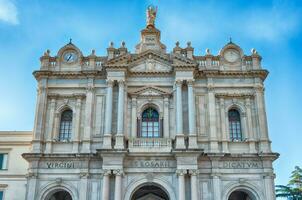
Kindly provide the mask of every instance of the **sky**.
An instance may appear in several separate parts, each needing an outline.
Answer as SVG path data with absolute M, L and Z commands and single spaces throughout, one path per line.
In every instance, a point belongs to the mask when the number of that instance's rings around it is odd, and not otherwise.
M 39 68 L 39 57 L 49 48 L 52 56 L 72 38 L 73 43 L 77 45 L 85 55 L 89 55 L 92 49 L 96 50 L 97 55 L 105 55 L 109 42 L 113 41 L 117 47 L 124 40 L 129 50 L 134 53 L 134 48 L 140 38 L 140 30 L 145 27 L 145 11 L 147 6 L 151 4 L 158 6 L 156 27 L 161 30 L 161 40 L 167 47 L 168 51 L 172 50 L 178 40 L 181 46 L 186 46 L 187 41 L 191 41 L 197 55 L 204 55 L 207 47 L 216 55 L 223 46 L 228 42 L 230 38 L 244 50 L 245 54 L 249 55 L 252 48 L 256 49 L 263 58 L 262 67 L 271 71 L 265 82 L 266 108 L 269 130 L 273 151 L 280 153 L 280 157 L 274 164 L 277 184 L 286 184 L 295 165 L 302 166 L 302 127 L 302 105 L 300 101 L 302 97 L 302 67 L 299 61 L 302 56 L 302 1 L 296 0 L 270 0 L 262 1 L 251 0 L 247 1 L 241 0 L 224 1 L 220 0 L 195 1 L 185 0 L 152 0 L 114 1 L 42 0 L 0 0 L 0 130 L 33 130 L 36 96 L 36 82 L 31 73 Z

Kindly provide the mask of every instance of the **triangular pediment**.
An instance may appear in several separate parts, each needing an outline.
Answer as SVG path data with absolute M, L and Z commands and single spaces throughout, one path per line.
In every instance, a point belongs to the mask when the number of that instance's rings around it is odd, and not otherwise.
M 181 55 L 175 54 L 168 54 L 160 52 L 153 50 L 148 50 L 138 54 L 127 54 L 121 55 L 109 60 L 103 65 L 109 68 L 121 67 L 126 68 L 131 72 L 134 73 L 167 73 L 172 72 L 174 67 L 191 68 L 197 66 L 197 63 L 193 60 Z
M 158 96 L 157 97 L 161 96 L 170 95 L 171 93 L 171 91 L 154 86 L 144 86 L 144 87 L 133 89 L 129 89 L 129 95 L 141 96 L 148 97 L 152 96 L 154 97 Z

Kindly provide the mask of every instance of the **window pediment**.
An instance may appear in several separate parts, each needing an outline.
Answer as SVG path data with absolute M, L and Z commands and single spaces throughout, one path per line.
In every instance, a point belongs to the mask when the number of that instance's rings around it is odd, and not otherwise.
M 143 97 L 161 97 L 172 94 L 171 93 L 169 90 L 168 90 L 153 86 L 147 86 L 136 89 L 135 89 L 131 91 L 130 89 L 129 93 L 132 97 L 132 95 Z

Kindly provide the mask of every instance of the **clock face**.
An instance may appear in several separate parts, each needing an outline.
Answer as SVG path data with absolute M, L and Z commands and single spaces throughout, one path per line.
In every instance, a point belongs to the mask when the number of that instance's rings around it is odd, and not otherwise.
M 224 54 L 224 58 L 229 62 L 234 62 L 238 61 L 238 60 L 240 57 L 240 55 L 238 51 L 234 49 L 230 49 L 226 50 Z
M 77 56 L 76 52 L 70 51 L 65 53 L 64 52 L 63 58 L 64 62 L 68 63 L 72 63 L 76 61 L 77 60 Z

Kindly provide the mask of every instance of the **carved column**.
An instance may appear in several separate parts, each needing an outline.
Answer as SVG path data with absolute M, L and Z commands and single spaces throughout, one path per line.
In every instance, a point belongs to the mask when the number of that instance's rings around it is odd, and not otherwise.
M 93 106 L 94 88 L 93 84 L 93 80 L 94 79 L 90 78 L 88 80 L 88 85 L 86 89 L 86 97 L 85 108 L 84 133 L 82 143 L 82 152 L 88 153 L 89 151 L 90 153 L 90 146 L 92 131 L 92 117 L 93 109 L 92 111 Z
M 54 127 L 55 112 L 56 100 L 55 98 L 51 98 L 50 102 L 50 106 L 49 119 L 48 132 L 46 142 L 45 153 L 51 153 L 52 151 L 52 143 Z
M 216 126 L 216 111 L 215 94 L 212 86 L 209 86 L 208 89 L 208 99 L 209 117 L 210 135 L 210 148 L 211 152 L 218 152 L 218 144 Z
M 191 181 L 191 200 L 197 200 L 199 199 L 198 196 L 198 170 L 189 170 L 190 177 Z
M 179 199 L 180 200 L 185 200 L 185 175 L 187 172 L 187 170 L 181 169 L 180 169 L 176 171 L 176 173 L 178 176 L 178 187 L 179 195 L 178 193 Z
M 252 124 L 252 120 L 251 103 L 250 98 L 246 98 L 245 101 L 246 108 L 247 122 L 247 129 L 249 145 L 249 149 L 250 153 L 256 153 L 257 151 L 256 152 L 255 141 L 255 137 L 253 131 Z
M 107 88 L 106 105 L 105 122 L 105 130 L 103 140 L 103 148 L 106 149 L 111 149 L 112 147 L 111 141 L 112 133 L 112 101 L 113 85 L 114 81 L 109 79 L 107 81 Z
M 26 186 L 27 186 L 26 196 L 26 200 L 31 200 L 36 199 L 37 187 L 37 175 L 35 174 L 29 173 L 26 178 L 27 178 L 27 182 Z
M 111 170 L 104 170 L 103 176 L 102 191 L 102 200 L 109 200 L 109 196 L 110 186 L 109 180 L 111 172 Z
M 76 107 L 75 114 L 75 126 L 73 142 L 73 153 L 77 153 L 79 150 L 78 146 L 79 148 L 80 132 L 80 125 L 81 113 L 81 109 L 82 101 L 81 97 L 77 97 Z
M 124 112 L 124 83 L 125 85 L 124 80 L 121 80 L 118 82 L 119 86 L 118 105 L 118 109 L 117 126 L 117 131 L 116 138 L 115 136 L 116 142 L 114 148 L 117 149 L 124 149 Z
M 80 191 L 82 191 L 78 194 L 80 194 L 80 199 L 88 199 L 88 191 L 87 193 L 88 187 L 88 180 L 89 176 L 88 172 L 83 172 L 85 173 L 81 173 L 80 176 Z
M 221 199 L 221 192 L 220 183 L 220 179 L 219 175 L 216 174 L 211 177 L 213 177 L 212 182 L 213 180 L 213 192 L 214 198 L 212 198 L 216 200 Z
M 256 89 L 256 99 L 258 115 L 258 119 L 260 134 L 260 151 L 265 152 L 271 152 L 270 143 L 268 136 L 267 118 L 266 115 L 265 109 L 264 92 L 264 88 L 260 87 L 259 87 L 257 88 Z
M 193 89 L 193 80 L 189 80 L 187 81 L 188 89 L 188 112 L 189 130 L 189 147 L 190 149 L 194 149 L 198 148 L 197 143 L 196 125 L 195 112 L 195 97 Z
M 114 169 L 113 174 L 115 174 L 115 191 L 114 200 L 122 200 L 122 179 L 123 171 L 121 170 L 115 170 Z
M 59 139 L 59 133 L 60 119 L 60 114 L 59 112 L 55 112 L 54 121 L 54 131 L 52 132 L 54 132 L 53 136 L 54 134 L 54 139 L 57 140 Z
M 265 199 L 268 200 L 273 200 L 277 199 L 275 197 L 274 180 L 274 175 L 272 174 L 267 174 L 263 176 L 264 180 L 265 190 L 266 195 Z
M 47 100 L 47 80 L 45 79 L 43 79 L 39 81 L 38 91 L 36 109 L 35 116 L 34 131 L 32 145 L 32 151 L 36 153 L 40 153 L 41 151 L 41 139 L 43 134 L 45 123 L 46 102 Z
M 169 123 L 170 125 L 169 116 L 169 98 L 170 97 L 166 96 L 164 98 L 164 121 L 163 119 L 164 126 L 163 137 L 165 138 L 169 138 Z
M 228 147 L 228 139 L 226 127 L 226 118 L 225 103 L 223 98 L 220 98 L 220 109 L 221 125 L 222 142 L 222 150 L 224 153 L 228 153 L 229 152 Z
M 132 107 L 131 117 L 132 115 L 131 123 L 132 121 L 131 128 L 131 136 L 133 137 L 137 137 L 137 101 L 136 97 L 132 97 L 132 102 L 131 100 L 132 104 L 131 103 Z
M 183 133 L 183 118 L 182 101 L 182 80 L 177 80 L 176 83 L 176 148 L 179 149 L 185 149 L 184 137 L 185 137 Z

